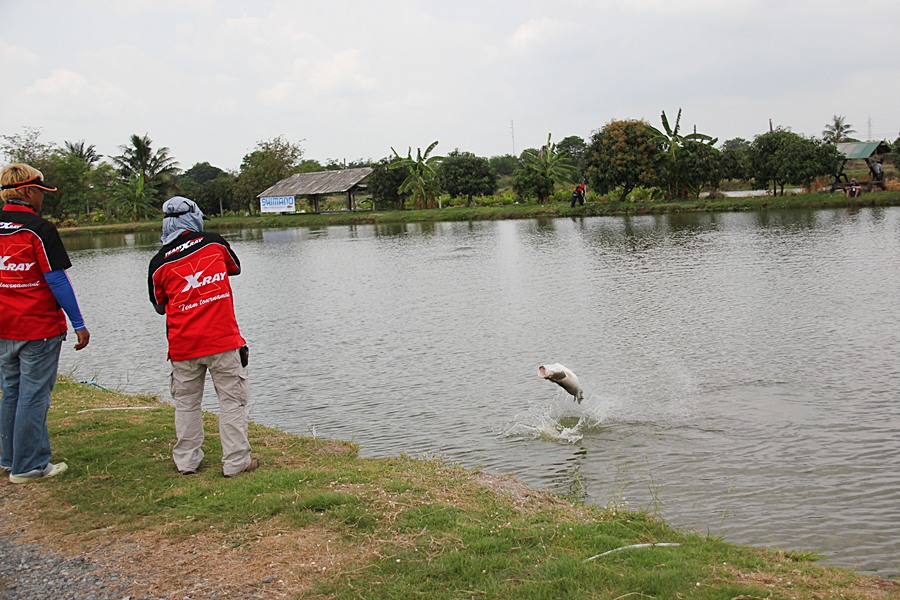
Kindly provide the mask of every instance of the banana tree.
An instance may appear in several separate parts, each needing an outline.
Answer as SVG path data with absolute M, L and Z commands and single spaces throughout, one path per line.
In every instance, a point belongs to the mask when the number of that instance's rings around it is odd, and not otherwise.
M 548 134 L 547 143 L 538 151 L 529 149 L 523 152 L 524 167 L 531 172 L 533 182 L 532 186 L 537 195 L 539 204 L 543 204 L 551 195 L 556 184 L 561 183 L 572 182 L 577 174 L 577 169 L 571 162 L 567 151 L 558 149 L 556 144 L 551 142 L 552 134 Z
M 654 138 L 663 154 L 662 161 L 662 175 L 665 183 L 667 199 L 684 196 L 689 192 L 681 180 L 679 158 L 684 148 L 686 142 L 693 142 L 714 145 L 718 139 L 695 131 L 686 135 L 680 133 L 680 121 L 683 110 L 679 108 L 674 126 L 671 126 L 664 110 L 661 114 L 661 121 L 665 132 L 651 126 Z
M 439 198 L 440 188 L 435 167 L 443 160 L 443 156 L 430 156 L 431 152 L 439 142 L 435 140 L 423 153 L 421 148 L 417 148 L 417 155 L 414 159 L 409 148 L 407 157 L 401 157 L 392 146 L 391 150 L 398 160 L 390 164 L 388 168 L 395 169 L 402 168 L 408 171 L 407 176 L 398 189 L 399 194 L 411 193 L 414 200 L 414 209 L 429 209 L 435 207 L 435 201 Z

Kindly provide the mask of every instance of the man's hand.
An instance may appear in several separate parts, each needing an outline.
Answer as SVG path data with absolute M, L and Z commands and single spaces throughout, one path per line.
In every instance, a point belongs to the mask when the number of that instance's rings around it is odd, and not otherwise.
M 90 337 L 90 332 L 85 328 L 75 332 L 77 336 L 77 341 L 74 347 L 76 351 L 80 350 L 86 347 L 89 343 Z

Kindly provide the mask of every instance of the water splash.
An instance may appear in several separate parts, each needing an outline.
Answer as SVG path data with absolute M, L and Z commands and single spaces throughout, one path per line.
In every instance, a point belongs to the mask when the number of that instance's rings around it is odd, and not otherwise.
M 585 433 L 595 430 L 601 426 L 607 412 L 599 398 L 592 396 L 588 398 L 580 405 L 573 402 L 568 394 L 558 394 L 551 404 L 537 404 L 530 406 L 526 412 L 518 414 L 500 430 L 499 435 L 503 437 L 526 439 L 535 439 L 559 443 L 575 444 L 583 438 Z

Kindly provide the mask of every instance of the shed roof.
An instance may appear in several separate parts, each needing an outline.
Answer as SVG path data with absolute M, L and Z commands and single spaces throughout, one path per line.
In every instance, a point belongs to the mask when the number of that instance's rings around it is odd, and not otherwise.
M 296 174 L 279 181 L 262 192 L 256 197 L 298 196 L 345 193 L 361 183 L 374 169 L 367 167 Z
M 846 159 L 862 159 L 871 157 L 873 154 L 877 155 L 890 153 L 891 149 L 885 142 L 848 142 L 836 144 L 838 150 Z

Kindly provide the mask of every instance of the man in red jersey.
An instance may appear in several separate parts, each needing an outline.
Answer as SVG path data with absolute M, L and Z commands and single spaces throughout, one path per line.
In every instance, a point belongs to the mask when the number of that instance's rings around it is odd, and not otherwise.
M 42 172 L 26 164 L 18 163 L 5 166 L 0 173 L 0 196 L 5 202 L 0 215 L 0 353 L 0 469 L 8 473 L 11 483 L 24 483 L 58 475 L 66 471 L 66 463 L 50 463 L 51 451 L 46 420 L 56 379 L 61 346 L 67 332 L 65 313 L 69 318 L 77 336 L 76 351 L 88 346 L 90 335 L 85 325 L 70 281 L 64 271 L 72 265 L 56 228 L 37 214 L 42 207 L 45 192 L 55 192 L 56 188 L 44 183 Z
M 248 350 L 237 325 L 229 277 L 240 274 L 240 263 L 227 241 L 217 233 L 204 232 L 202 211 L 192 200 L 176 195 L 163 204 L 162 247 L 150 262 L 148 280 L 150 300 L 158 313 L 166 315 L 169 360 L 172 366 L 170 387 L 176 410 L 175 425 L 177 440 L 172 453 L 176 468 L 185 476 L 196 472 L 204 456 L 202 445 L 204 438 L 201 404 L 207 369 L 211 375 L 219 403 L 219 429 L 223 455 L 223 472 L 226 478 L 257 470 L 260 461 L 252 457 L 248 436 L 249 405 Z

